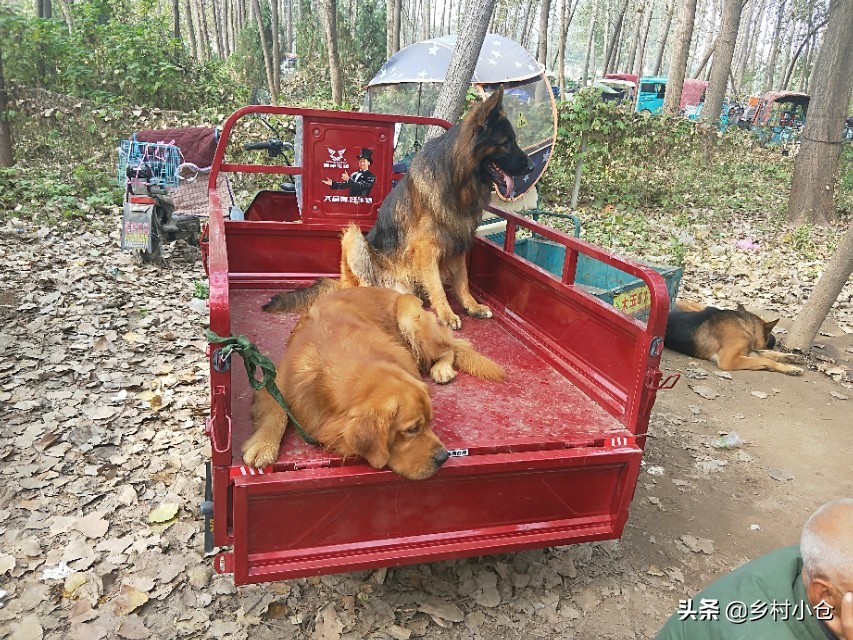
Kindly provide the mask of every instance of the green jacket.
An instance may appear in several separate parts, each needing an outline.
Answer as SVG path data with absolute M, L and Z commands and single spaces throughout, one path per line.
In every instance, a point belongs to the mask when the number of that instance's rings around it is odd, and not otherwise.
M 834 637 L 818 620 L 809 606 L 801 576 L 803 564 L 797 545 L 777 550 L 750 562 L 718 580 L 687 602 L 679 603 L 679 611 L 672 616 L 658 634 L 655 640 L 826 640 Z M 706 618 L 714 615 L 715 601 L 718 606 L 716 619 L 701 619 L 704 610 Z M 743 620 L 739 625 L 731 620 Z

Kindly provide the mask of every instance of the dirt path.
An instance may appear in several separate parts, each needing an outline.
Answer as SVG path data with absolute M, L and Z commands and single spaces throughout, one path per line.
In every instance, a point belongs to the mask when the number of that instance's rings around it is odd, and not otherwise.
M 58 231 L 11 222 L 0 229 L 0 244 L 6 265 L 0 275 L 0 420 L 0 638 L 28 639 L 169 638 L 347 638 L 651 638 L 679 602 L 721 574 L 762 553 L 796 541 L 805 517 L 824 500 L 853 493 L 849 446 L 853 389 L 812 368 L 800 378 L 760 372 L 737 372 L 721 378 L 712 365 L 665 351 L 663 368 L 683 373 L 678 386 L 657 396 L 643 470 L 622 540 L 235 588 L 231 577 L 212 575 L 210 558 L 203 558 L 199 504 L 207 445 L 201 426 L 207 410 L 206 363 L 201 335 L 205 305 L 191 296 L 202 275 L 198 262 L 173 253 L 168 269 L 140 268 L 116 250 L 116 234 L 72 228 Z M 853 337 L 828 326 L 821 353 L 851 368 Z M 744 446 L 725 450 L 712 446 L 721 432 L 738 432 Z

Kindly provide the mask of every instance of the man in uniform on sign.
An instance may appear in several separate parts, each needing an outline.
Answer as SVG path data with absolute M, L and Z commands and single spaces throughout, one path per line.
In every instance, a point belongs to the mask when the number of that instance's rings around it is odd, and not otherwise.
M 810 517 L 802 532 L 800 544 L 777 550 L 750 562 L 718 580 L 690 600 L 680 602 L 679 608 L 656 636 L 656 640 L 853 640 L 853 498 L 843 498 L 825 504 Z
M 344 172 L 339 183 L 328 178 L 321 181 L 335 190 L 348 189 L 350 196 L 354 196 L 367 197 L 376 180 L 375 175 L 368 169 L 372 163 L 372 150 L 368 149 L 362 149 L 358 157 L 359 170 L 351 174 Z

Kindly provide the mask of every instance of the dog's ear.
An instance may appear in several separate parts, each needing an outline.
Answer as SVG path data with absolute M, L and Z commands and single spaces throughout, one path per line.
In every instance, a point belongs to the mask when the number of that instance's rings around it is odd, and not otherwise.
M 737 308 L 736 310 L 741 313 L 747 313 L 747 311 L 744 306 L 740 303 L 737 303 Z
M 769 334 L 779 321 L 778 317 L 777 319 L 769 322 L 764 322 L 764 328 L 765 334 Z
M 380 469 L 386 466 L 390 456 L 388 444 L 390 424 L 397 409 L 397 404 L 395 398 L 388 398 L 384 403 L 377 405 L 367 402 L 354 407 L 350 412 L 348 421 L 344 436 L 344 440 L 351 451 L 364 458 L 374 469 Z
M 488 121 L 499 114 L 502 109 L 503 85 L 499 85 L 501 86 L 495 91 L 483 102 L 476 106 L 470 113 L 468 117 L 472 118 L 473 124 L 479 127 L 485 126 Z

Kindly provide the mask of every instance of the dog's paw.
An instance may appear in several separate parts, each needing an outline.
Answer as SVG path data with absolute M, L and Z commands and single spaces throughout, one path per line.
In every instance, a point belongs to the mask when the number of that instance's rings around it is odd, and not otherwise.
M 449 313 L 439 315 L 439 322 L 444 325 L 452 329 L 456 330 L 461 329 L 462 324 L 459 316 L 451 312 L 447 312 Z
M 478 318 L 487 319 L 492 318 L 493 314 L 490 308 L 485 305 L 479 304 L 473 307 L 467 308 L 466 307 L 466 311 L 470 316 Z
M 243 446 L 243 459 L 246 465 L 255 468 L 262 468 L 271 465 L 277 460 L 280 446 L 280 442 L 272 442 L 259 438 L 252 437 Z
M 781 371 L 787 375 L 795 376 L 799 376 L 803 373 L 803 369 L 799 367 L 791 366 L 784 366 L 783 364 Z
M 430 370 L 430 375 L 431 379 L 440 384 L 444 384 L 448 383 L 456 377 L 457 373 L 453 368 L 451 364 L 441 362 L 435 364 Z

